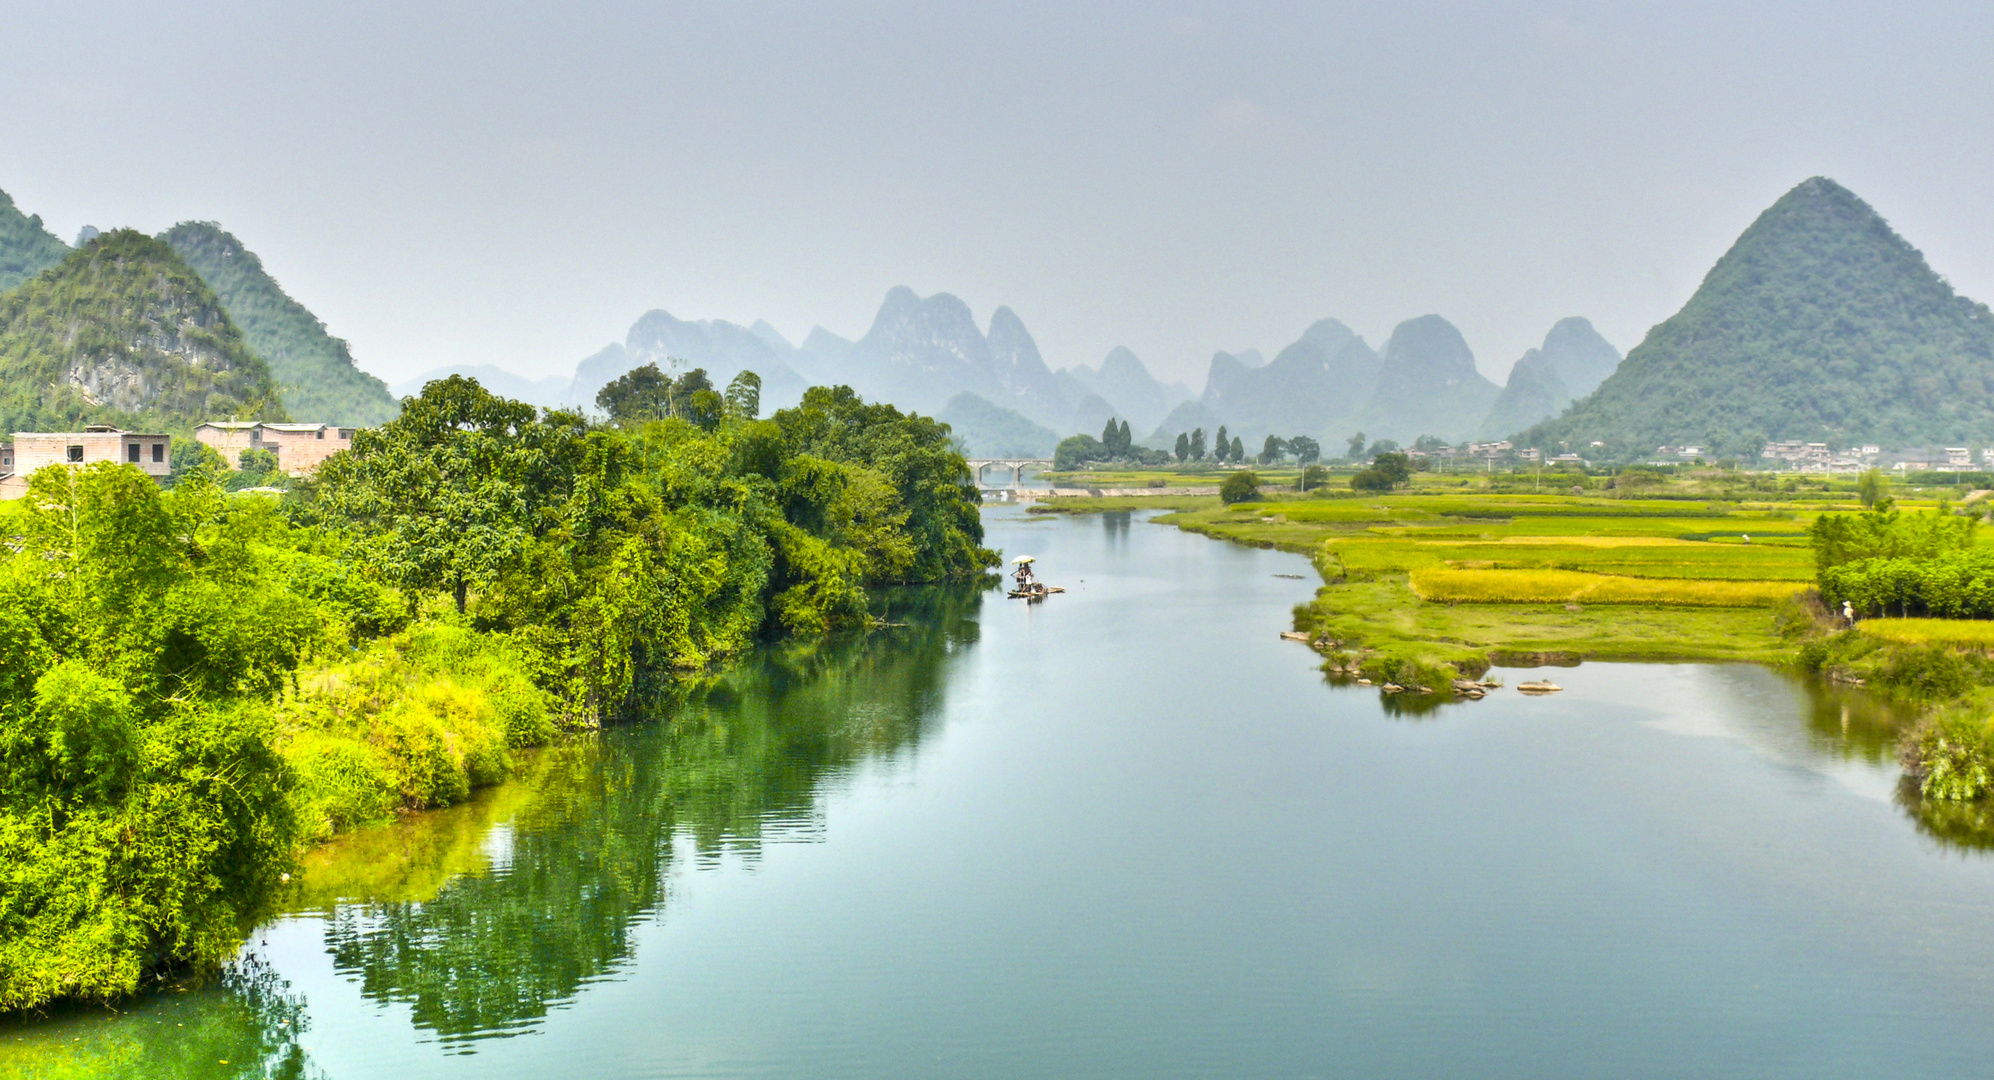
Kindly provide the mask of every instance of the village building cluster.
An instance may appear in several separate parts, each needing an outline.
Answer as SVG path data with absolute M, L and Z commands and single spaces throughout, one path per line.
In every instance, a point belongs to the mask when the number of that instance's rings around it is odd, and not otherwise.
M 106 425 L 94 425 L 75 432 L 16 432 L 7 443 L 0 443 L 0 500 L 25 496 L 29 476 L 48 465 L 80 467 L 101 462 L 130 464 L 162 484 L 172 473 L 171 435 L 133 432 Z M 235 465 L 243 449 L 266 450 L 276 455 L 280 469 L 293 476 L 310 475 L 330 456 L 350 447 L 355 428 L 324 424 L 211 421 L 196 427 L 195 437 Z

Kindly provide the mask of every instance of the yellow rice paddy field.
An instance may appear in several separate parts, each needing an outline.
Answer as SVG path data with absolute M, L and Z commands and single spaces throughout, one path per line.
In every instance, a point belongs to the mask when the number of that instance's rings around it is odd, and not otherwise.
M 1861 621 L 1857 627 L 1864 635 L 1887 641 L 1909 644 L 1938 644 L 1983 647 L 1994 647 L 1994 621 L 1917 618 L 1875 618 Z
M 1636 577 L 1551 569 L 1463 569 L 1427 567 L 1410 571 L 1410 587 L 1420 599 L 1431 602 L 1464 603 L 1554 603 L 1729 607 L 1773 606 L 1808 588 L 1806 582 Z

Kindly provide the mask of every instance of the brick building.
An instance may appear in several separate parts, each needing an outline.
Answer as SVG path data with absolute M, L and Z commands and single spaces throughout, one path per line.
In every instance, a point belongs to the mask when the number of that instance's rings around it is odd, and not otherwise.
M 217 450 L 233 466 L 238 465 L 240 452 L 246 449 L 266 450 L 276 454 L 280 468 L 293 475 L 312 473 L 327 457 L 350 447 L 354 429 L 313 423 L 289 423 L 210 421 L 195 428 L 195 436 L 199 441 Z
M 26 493 L 27 479 L 39 469 L 49 465 L 80 466 L 106 461 L 133 465 L 162 483 L 171 471 L 170 437 L 164 434 L 131 433 L 110 426 L 91 426 L 80 432 L 14 433 L 10 443 L 0 444 L 0 498 L 18 498 Z

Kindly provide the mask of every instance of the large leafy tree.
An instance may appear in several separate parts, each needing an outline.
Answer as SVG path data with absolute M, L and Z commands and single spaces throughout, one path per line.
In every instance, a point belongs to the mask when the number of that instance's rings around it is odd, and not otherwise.
M 268 705 L 321 627 L 324 614 L 296 589 L 298 562 L 257 556 L 283 528 L 260 504 L 229 505 L 205 472 L 189 476 L 170 494 L 132 467 L 102 464 L 78 471 L 46 469 L 34 475 L 26 498 L 5 515 L 11 550 L 0 586 L 0 868 L 0 1009 L 30 1008 L 59 997 L 107 999 L 136 991 L 149 970 L 168 964 L 211 970 L 235 950 L 243 924 L 260 915 L 287 864 L 296 826 L 287 801 L 291 773 L 274 751 Z
M 568 462 L 558 451 L 579 434 L 579 417 L 551 425 L 539 424 L 534 406 L 494 396 L 472 379 L 455 375 L 428 384 L 420 397 L 409 399 L 400 418 L 380 427 L 356 432 L 352 449 L 327 461 L 318 472 L 310 520 L 333 522 L 356 533 L 358 555 L 389 580 L 415 594 L 438 588 L 450 593 L 460 614 L 465 611 L 471 591 L 491 584 L 531 538 L 536 512 L 561 490 Z

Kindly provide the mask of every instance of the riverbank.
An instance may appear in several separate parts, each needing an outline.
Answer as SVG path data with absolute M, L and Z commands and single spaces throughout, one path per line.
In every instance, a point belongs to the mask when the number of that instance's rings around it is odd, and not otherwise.
M 1140 508 L 1166 510 L 1157 522 L 1220 539 L 1307 554 L 1323 580 L 1315 599 L 1294 611 L 1294 630 L 1308 633 L 1333 673 L 1438 688 L 1496 666 L 1578 662 L 1583 660 L 1722 661 L 1793 664 L 1809 614 L 1794 598 L 1809 589 L 1813 570 L 1804 530 L 1814 514 L 1842 506 L 1821 501 L 1742 503 L 1697 500 L 1612 498 L 1604 494 L 1529 494 L 1435 486 L 1384 495 L 1278 493 L 1228 507 L 1216 500 L 1163 496 L 1140 500 L 1061 499 L 1035 508 L 1035 512 L 1084 513 Z

